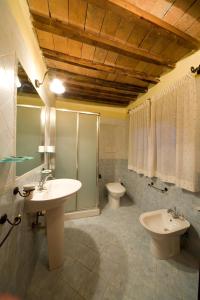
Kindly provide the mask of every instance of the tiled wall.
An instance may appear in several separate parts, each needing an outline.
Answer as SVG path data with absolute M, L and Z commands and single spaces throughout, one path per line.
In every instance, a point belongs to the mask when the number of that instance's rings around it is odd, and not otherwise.
M 24 212 L 24 199 L 20 197 L 14 197 L 12 193 L 14 185 L 18 185 L 20 188 L 24 183 L 29 182 L 38 181 L 40 167 L 15 181 L 15 164 L 11 163 L 1 164 L 0 165 L 0 215 L 6 213 L 11 221 L 19 214 L 21 214 L 22 218 L 21 224 L 13 229 L 12 233 L 0 249 L 0 292 L 11 292 L 19 295 L 23 297 L 32 275 L 37 257 L 40 250 L 41 239 L 43 239 L 44 233 L 34 232 L 31 227 L 32 218 Z M 16 108 L 15 101 L 15 90 L 14 86 L 15 68 L 15 57 L 14 53 L 0 56 L 0 100 L 0 157 L 15 155 L 15 139 L 16 121 L 15 112 Z M 0 225 L 0 242 L 8 231 L 11 225 L 7 224 Z
M 100 126 L 99 149 L 99 159 L 100 157 L 99 166 L 99 173 L 103 177 L 99 181 L 99 195 L 100 201 L 104 199 L 106 194 L 105 183 L 113 181 L 115 177 L 114 172 L 115 174 L 115 162 L 119 159 L 127 159 L 128 137 L 128 120 L 117 119 L 101 117 Z M 115 178 L 118 180 L 121 178 Z
M 13 196 L 13 189 L 16 184 L 21 188 L 23 184 L 27 182 L 38 181 L 39 169 L 35 169 L 15 182 L 15 163 L 0 163 L 0 215 L 6 213 L 11 221 L 20 213 L 22 217 L 22 221 L 20 225 L 14 228 L 9 237 L 0 249 L 0 292 L 8 292 L 19 295 L 23 299 L 28 285 L 31 279 L 34 268 L 40 249 L 41 242 L 45 236 L 43 232 L 36 232 L 31 229 L 32 217 L 28 215 L 24 212 L 24 199 Z M 20 28 L 15 22 L 15 18 L 9 9 L 9 5 L 8 1 L 0 1 L 0 25 L 1 29 L 0 34 L 0 124 L 0 158 L 11 155 L 15 155 L 16 141 L 16 100 L 15 77 L 17 60 L 17 56 L 23 58 L 23 65 L 28 75 L 34 79 L 35 77 L 40 78 L 37 73 L 36 66 L 39 70 L 38 64 L 42 59 L 40 56 L 39 47 L 35 47 L 34 42 L 30 40 L 34 34 L 27 33 L 28 41 L 21 32 L 22 26 Z M 10 228 L 10 224 L 0 225 L 0 241 L 3 239 Z M 32 30 L 31 22 L 28 18 L 29 24 L 24 25 L 24 31 Z M 24 22 L 23 10 L 22 15 L 18 15 L 19 19 Z M 23 0 L 16 4 L 19 11 Z M 24 1 L 24 6 L 27 5 Z
M 178 210 L 184 214 L 191 224 L 188 237 L 184 239 L 185 246 L 197 257 L 200 259 L 200 241 L 199 237 L 200 233 L 200 212 L 199 212 L 193 208 L 200 205 L 200 193 L 192 193 L 178 188 L 171 184 L 166 184 L 158 180 L 154 180 L 157 187 L 168 187 L 168 193 L 162 193 L 148 186 L 151 181 L 149 178 L 128 170 L 128 163 L 127 158 L 117 159 L 111 157 L 107 158 L 105 155 L 101 155 L 99 167 L 102 178 L 100 182 L 100 201 L 103 200 L 106 194 L 105 183 L 120 180 L 124 183 L 127 193 L 132 200 L 134 205 L 137 205 L 141 210 L 141 212 L 159 209 L 162 208 L 168 208 L 176 206 Z M 101 127 L 101 135 L 107 135 L 103 131 L 104 127 Z M 120 133 L 119 135 L 119 141 L 120 139 Z M 128 130 L 127 135 L 128 137 Z
M 34 33 L 29 15 L 28 5 L 26 0 L 14 1 L 9 1 L 0 1 L 0 94 L 0 158 L 11 155 L 15 155 L 16 141 L 16 116 L 15 112 L 16 108 L 16 98 L 15 79 L 16 65 L 19 59 L 24 69 L 32 82 L 37 78 L 42 78 L 46 68 Z M 7 163 L 5 164 L 0 164 L 0 215 L 6 213 L 11 221 L 20 213 L 22 216 L 22 223 L 14 229 L 8 239 L 0 249 L 0 294 L 5 291 L 20 295 L 23 300 L 28 285 L 31 279 L 38 253 L 41 243 L 45 236 L 44 232 L 39 232 L 31 230 L 32 217 L 24 212 L 24 199 L 18 197 L 14 197 L 12 193 L 13 188 L 16 184 L 21 188 L 23 184 L 27 182 L 38 181 L 40 168 L 33 170 L 15 182 L 15 164 Z M 39 89 L 39 94 L 46 104 L 54 104 L 54 100 L 51 95 L 48 88 L 48 79 Z M 0 225 L 0 242 L 10 228 L 8 224 Z M 46 142 L 52 142 L 48 137 L 51 126 L 46 126 L 45 134 Z
M 26 214 L 24 210 L 24 199 L 19 196 L 14 197 L 12 193 L 12 187 L 11 187 L 0 196 L 0 213 L 6 213 L 11 221 L 19 214 L 21 215 L 22 221 L 19 225 L 15 227 L 6 241 L 0 249 L 0 269 L 1 273 L 0 280 L 0 292 L 8 292 L 20 296 L 23 300 L 27 288 L 31 280 L 35 265 L 38 258 L 41 245 L 45 235 L 43 231 L 33 230 L 31 226 L 32 222 L 35 221 L 34 215 Z M 39 168 L 38 168 L 16 181 L 16 185 L 22 188 L 22 184 L 38 181 Z M 0 237 L 3 238 L 10 228 L 10 225 L 7 223 L 2 225 L 0 231 Z

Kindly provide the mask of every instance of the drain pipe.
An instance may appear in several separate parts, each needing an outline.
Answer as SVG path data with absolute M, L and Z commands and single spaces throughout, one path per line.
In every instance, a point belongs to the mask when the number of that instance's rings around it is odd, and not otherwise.
M 39 228 L 45 228 L 45 226 L 42 226 L 40 222 L 39 221 L 39 217 L 44 217 L 46 213 L 45 211 L 40 211 L 36 212 L 36 217 L 35 222 L 32 222 L 32 229 Z

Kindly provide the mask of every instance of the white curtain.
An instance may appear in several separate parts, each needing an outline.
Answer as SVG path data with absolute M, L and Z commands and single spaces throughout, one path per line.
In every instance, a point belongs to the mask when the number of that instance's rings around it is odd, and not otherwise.
M 177 93 L 176 89 L 171 89 L 173 90 L 168 90 L 152 98 L 151 109 L 151 117 L 149 147 L 149 164 L 148 175 L 151 177 L 158 177 L 163 180 L 169 182 L 175 182 L 176 170 L 175 171 L 176 159 L 176 126 L 177 104 Z
M 200 191 L 200 79 L 197 75 L 196 77 L 187 77 L 181 84 L 181 86 L 178 92 L 179 96 L 177 100 L 177 124 L 176 153 L 176 185 L 184 188 L 191 191 Z
M 147 175 L 148 169 L 148 144 L 149 140 L 150 110 L 150 101 L 148 100 L 141 105 L 135 109 L 130 112 L 129 121 L 129 146 L 128 165 L 128 169 L 134 170 L 139 173 Z
M 134 148 L 138 149 L 138 145 L 142 143 L 146 147 L 148 144 L 148 151 L 144 150 L 148 157 L 144 161 L 143 170 L 146 171 L 141 173 L 150 177 L 155 176 L 166 182 L 171 182 L 182 188 L 195 192 L 200 190 L 200 108 L 200 78 L 188 75 L 173 84 L 167 89 L 156 95 L 151 99 L 151 103 L 149 133 L 145 143 L 142 136 L 138 137 L 135 133 L 133 134 L 132 129 L 135 125 L 130 126 L 129 138 L 130 144 L 134 144 Z M 129 148 L 129 159 L 135 155 L 134 161 L 137 161 L 136 152 Z M 131 170 L 138 171 L 133 163 Z M 130 123 L 136 123 L 133 118 Z M 146 124 L 143 130 L 140 131 L 146 131 Z M 141 138 L 143 141 L 139 141 Z

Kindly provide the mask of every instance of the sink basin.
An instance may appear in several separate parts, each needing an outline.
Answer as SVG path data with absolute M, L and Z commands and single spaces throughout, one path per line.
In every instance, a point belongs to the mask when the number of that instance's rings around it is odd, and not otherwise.
M 151 250 L 152 254 L 158 258 L 162 259 L 166 259 L 173 256 L 177 255 L 180 251 L 180 236 L 190 227 L 190 223 L 186 219 L 182 218 L 183 219 L 177 218 L 173 218 L 171 214 L 167 212 L 167 208 L 159 210 L 148 212 L 141 214 L 139 219 L 141 223 L 150 235 L 152 239 L 151 242 Z
M 75 193 L 80 189 L 82 185 L 80 181 L 72 179 L 53 179 L 55 180 L 50 180 L 46 182 L 44 190 L 40 191 L 36 189 L 33 193 L 33 195 L 32 199 L 25 201 L 25 208 L 27 212 L 34 212 L 42 210 L 47 210 L 52 209 L 58 206 L 68 199 L 65 198 Z
M 25 201 L 25 208 L 27 213 L 37 212 L 42 210 L 46 210 L 46 222 L 47 236 L 48 250 L 49 266 L 50 270 L 58 268 L 62 266 L 64 261 L 64 202 L 68 200 L 67 197 L 75 193 L 80 189 L 82 185 L 80 181 L 72 179 L 56 179 L 45 182 L 45 189 L 41 191 L 37 190 L 33 191 L 33 197 L 30 199 L 27 198 Z

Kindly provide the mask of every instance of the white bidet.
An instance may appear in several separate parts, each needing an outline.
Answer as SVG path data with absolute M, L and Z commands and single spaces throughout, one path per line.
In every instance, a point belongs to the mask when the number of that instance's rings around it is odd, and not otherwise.
M 152 211 L 141 214 L 139 219 L 141 223 L 151 236 L 152 240 L 151 241 L 151 251 L 154 256 L 160 259 L 166 259 L 176 255 L 180 253 L 180 236 L 190 227 L 190 223 L 182 217 L 178 217 L 174 218 L 171 213 L 169 213 L 167 209 L 162 209 L 160 210 Z

